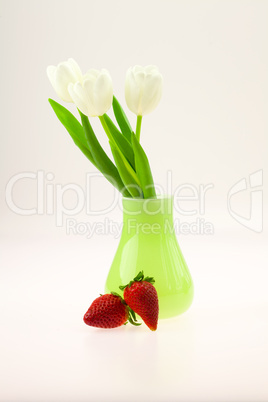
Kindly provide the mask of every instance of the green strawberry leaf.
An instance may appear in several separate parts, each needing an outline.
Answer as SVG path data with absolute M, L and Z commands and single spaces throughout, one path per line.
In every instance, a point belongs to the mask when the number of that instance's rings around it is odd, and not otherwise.
M 148 282 L 152 284 L 155 283 L 155 279 L 152 277 L 146 276 L 148 277 L 144 277 L 144 275 L 143 271 L 140 271 L 133 280 L 132 280 L 126 285 L 119 286 L 120 290 L 124 291 L 125 288 L 130 287 L 135 282 L 139 282 L 144 281 Z
M 141 323 L 137 322 L 136 316 L 134 311 L 128 306 L 129 313 L 128 320 L 131 324 L 137 326 L 141 325 Z

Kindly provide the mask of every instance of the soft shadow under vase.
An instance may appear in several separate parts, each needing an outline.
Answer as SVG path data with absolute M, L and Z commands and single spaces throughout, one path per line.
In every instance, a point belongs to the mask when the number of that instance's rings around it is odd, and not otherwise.
M 137 199 L 123 198 L 123 227 L 119 245 L 113 261 L 106 281 L 105 290 L 107 293 L 113 291 L 123 294 L 119 289 L 119 285 L 125 285 L 136 276 L 139 271 L 143 270 L 145 276 L 153 276 L 155 279 L 155 287 L 157 291 L 159 299 L 159 318 L 167 318 L 176 316 L 186 311 L 191 305 L 193 298 L 193 284 L 191 276 L 181 251 L 175 234 L 173 222 L 173 197 L 165 197 L 157 199 Z

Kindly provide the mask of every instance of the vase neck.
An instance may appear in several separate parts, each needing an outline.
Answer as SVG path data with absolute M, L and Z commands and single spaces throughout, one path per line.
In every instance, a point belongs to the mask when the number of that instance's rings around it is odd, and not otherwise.
M 147 199 L 143 200 L 139 199 L 131 199 L 123 198 L 123 230 L 128 232 L 130 234 L 134 234 L 142 232 L 156 233 L 160 234 L 164 232 L 167 233 L 173 231 L 173 198 L 169 197 L 158 199 Z

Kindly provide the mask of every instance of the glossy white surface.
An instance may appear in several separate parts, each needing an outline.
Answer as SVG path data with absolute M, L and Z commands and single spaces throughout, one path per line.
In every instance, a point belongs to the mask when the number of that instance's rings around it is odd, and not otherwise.
M 46 238 L 6 240 L 2 254 L 6 269 L 1 275 L 1 318 L 0 322 L 1 376 L 0 400 L 4 402 L 11 401 L 45 402 L 64 401 L 126 401 L 143 401 L 264 401 L 268 399 L 267 373 L 268 367 L 268 332 L 267 253 L 264 246 L 264 236 L 240 234 L 240 239 L 230 234 L 225 236 L 181 238 L 181 243 L 194 279 L 196 291 L 194 303 L 188 312 L 175 319 L 160 321 L 158 329 L 154 334 L 144 325 L 137 327 L 128 326 L 112 330 L 104 330 L 87 327 L 82 320 L 83 315 L 92 300 L 102 292 L 106 273 L 102 266 L 108 265 L 113 255 L 115 242 L 98 240 L 86 241 L 75 238 Z
M 75 0 L 2 0 L 0 7 L 1 73 L 0 220 L 1 259 L 0 272 L 0 402 L 268 402 L 268 320 L 267 181 L 268 173 L 267 140 L 268 2 L 251 0 L 156 0 Z M 135 115 L 127 110 L 124 95 L 125 73 L 130 66 L 156 64 L 164 77 L 163 98 L 155 111 L 142 120 L 141 141 L 148 155 L 155 181 L 166 194 L 173 194 L 180 185 L 191 185 L 181 194 L 193 196 L 191 200 L 181 202 L 175 216 L 189 233 L 179 236 L 179 242 L 195 283 L 195 301 L 187 313 L 175 319 L 160 322 L 155 334 L 144 326 L 138 328 L 130 327 L 107 331 L 87 327 L 81 318 L 92 301 L 101 292 L 118 243 L 117 232 L 123 217 L 116 208 L 96 216 L 91 211 L 108 208 L 113 201 L 113 191 L 108 183 L 95 177 L 86 188 L 86 174 L 97 173 L 74 144 L 56 118 L 47 100 L 50 97 L 60 102 L 46 77 L 46 67 L 69 58 L 75 58 L 83 70 L 107 68 L 111 74 L 116 94 L 135 128 Z M 5 201 L 5 189 L 13 176 L 25 172 L 40 178 L 39 215 L 19 216 Z M 11 190 L 13 202 L 22 209 L 37 208 L 37 179 L 23 178 Z M 63 215 L 63 226 L 59 228 L 61 200 L 67 210 L 76 207 L 77 199 L 74 191 L 66 191 L 56 206 L 56 189 L 59 195 L 71 182 L 87 195 L 88 215 L 85 206 L 79 213 L 69 216 Z M 254 205 L 256 223 L 264 222 L 264 232 L 255 232 L 237 222 L 242 215 L 245 224 L 250 216 L 252 190 L 263 192 L 263 209 L 259 198 Z M 92 236 L 68 234 L 68 217 L 78 231 L 79 223 L 101 224 L 100 233 L 91 225 Z M 227 208 L 228 195 L 237 183 L 243 184 L 245 178 L 248 188 L 233 195 L 231 204 L 236 220 Z M 93 126 L 103 147 L 109 152 L 109 145 L 97 119 Z M 195 234 L 203 221 L 211 225 L 215 234 Z M 253 172 L 263 172 L 263 181 L 256 189 L 249 187 L 254 181 Z M 103 230 L 105 220 L 119 225 Z M 65 104 L 78 118 L 75 106 Z M 203 196 L 201 186 L 208 186 Z

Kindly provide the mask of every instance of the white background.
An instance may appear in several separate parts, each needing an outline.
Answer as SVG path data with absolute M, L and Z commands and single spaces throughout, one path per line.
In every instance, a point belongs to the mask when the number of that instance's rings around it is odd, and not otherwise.
M 88 1 L 6 1 L 1 2 L 0 18 L 1 42 L 1 215 L 0 350 L 0 402 L 160 401 L 267 401 L 268 340 L 268 266 L 266 217 L 267 209 L 267 129 L 268 1 Z M 108 331 L 87 327 L 81 320 L 89 305 L 101 292 L 119 240 L 111 233 L 95 234 L 88 240 L 85 235 L 67 234 L 65 215 L 62 227 L 56 226 L 56 202 L 54 214 L 48 215 L 45 202 L 44 213 L 27 216 L 17 215 L 5 202 L 5 189 L 11 178 L 21 172 L 44 173 L 44 198 L 48 197 L 47 189 L 74 183 L 85 191 L 86 174 L 96 172 L 72 142 L 54 115 L 47 101 L 49 97 L 59 101 L 46 76 L 46 65 L 58 63 L 70 57 L 76 59 L 83 71 L 92 68 L 108 68 L 113 78 L 115 93 L 125 108 L 124 78 L 127 68 L 136 64 L 156 64 L 164 76 L 164 94 L 158 108 L 143 120 L 141 139 L 149 157 L 155 181 L 166 193 L 173 193 L 180 185 L 188 183 L 198 189 L 200 185 L 214 185 L 206 193 L 204 215 L 200 210 L 198 201 L 190 200 L 179 204 L 186 211 L 196 210 L 191 216 L 176 209 L 174 219 L 190 224 L 202 219 L 213 227 L 213 234 L 192 233 L 178 233 L 178 239 L 195 283 L 195 298 L 192 307 L 180 317 L 159 322 L 158 330 L 153 334 L 145 325 L 135 328 L 130 326 Z M 263 173 L 263 231 L 256 232 L 242 225 L 230 215 L 227 205 L 228 191 L 239 181 L 260 169 Z M 103 223 L 106 217 L 120 224 L 122 217 L 118 203 L 112 211 L 92 216 L 92 210 L 110 207 L 115 195 L 110 185 L 99 178 L 88 190 L 89 212 L 84 208 L 72 218 L 78 223 Z M 12 199 L 21 209 L 37 207 L 37 180 L 21 179 L 13 188 Z M 239 215 L 250 218 L 250 188 L 232 197 L 232 209 Z M 66 209 L 76 205 L 76 195 L 70 190 L 63 195 Z M 104 147 L 108 151 L 107 141 L 98 122 L 94 120 L 93 125 Z M 168 184 L 168 170 L 172 175 L 172 189 Z M 130 121 L 135 125 L 135 117 L 129 112 Z M 47 180 L 47 173 L 53 173 L 52 181 Z M 69 109 L 76 114 L 74 106 Z

